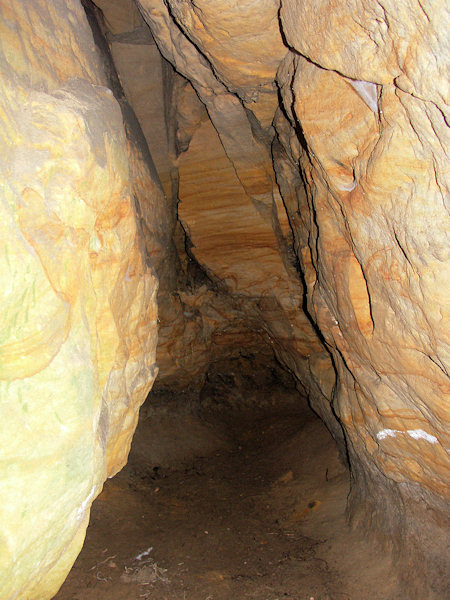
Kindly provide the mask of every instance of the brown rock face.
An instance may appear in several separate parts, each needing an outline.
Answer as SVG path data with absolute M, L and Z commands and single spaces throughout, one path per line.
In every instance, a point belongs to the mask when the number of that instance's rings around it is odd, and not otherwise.
M 274 343 L 278 358 L 295 373 L 310 394 L 311 402 L 337 436 L 340 432 L 335 415 L 343 428 L 354 477 L 350 512 L 389 538 L 412 564 L 427 563 L 436 581 L 440 578 L 439 543 L 447 485 L 446 396 L 448 392 L 446 315 L 448 278 L 445 201 L 448 196 L 446 156 L 448 96 L 442 26 L 446 19 L 443 3 L 428 8 L 399 3 L 356 5 L 283 1 L 277 21 L 273 2 L 259 2 L 253 13 L 247 2 L 223 6 L 207 0 L 196 2 L 140 0 L 139 4 L 163 55 L 190 81 L 207 110 L 211 124 L 203 117 L 179 158 L 179 217 L 193 245 L 192 253 L 209 274 L 224 283 L 245 314 L 255 315 Z M 275 139 L 267 112 L 260 113 L 260 89 L 267 108 L 276 97 L 270 80 L 275 58 L 279 63 L 276 78 L 282 101 L 274 119 Z M 306 288 L 307 310 L 323 337 L 324 347 L 302 313 L 302 280 Z M 280 207 L 272 169 L 272 161 L 291 229 Z M 294 271 L 289 249 L 293 245 L 303 276 Z M 264 22 L 264 43 L 251 29 Z M 252 57 L 256 65 L 248 77 L 246 67 Z M 429 516 L 423 527 L 424 505 Z M 285 53 L 280 38 L 291 51 Z
M 440 576 L 438 535 L 448 480 L 448 440 L 446 436 L 446 402 L 448 391 L 444 322 L 448 309 L 444 289 L 448 289 L 448 273 L 445 202 L 448 195 L 444 150 L 448 133 L 441 91 L 445 85 L 442 76 L 439 50 L 436 45 L 443 9 L 436 4 L 431 11 L 396 4 L 377 6 L 358 10 L 358 19 L 347 18 L 343 9 L 335 13 L 335 5 L 323 3 L 332 21 L 319 41 L 316 31 L 320 18 L 293 2 L 284 2 L 280 15 L 287 42 L 302 55 L 288 56 L 278 71 L 285 115 L 278 114 L 277 125 L 282 146 L 281 161 L 300 166 L 306 186 L 309 206 L 315 217 L 308 228 L 308 244 L 299 241 L 308 288 L 308 306 L 331 349 L 338 374 L 334 408 L 344 428 L 355 479 L 351 508 L 376 521 L 378 530 L 394 533 L 412 562 L 419 557 L 435 567 L 436 590 Z M 293 150 L 288 137 L 293 128 L 301 127 L 303 148 Z M 293 23 L 300 17 L 306 28 L 300 36 Z M 351 36 L 354 47 L 346 52 L 347 36 Z M 422 526 L 425 505 L 428 523 Z M 433 54 L 437 60 L 424 69 Z
M 0 118 L 3 268 L 2 279 L 3 310 L 0 363 L 1 450 L 0 559 L 0 598 L 49 599 L 64 579 L 82 543 L 90 506 L 106 478 L 124 466 L 141 405 L 159 370 L 157 386 L 174 388 L 200 388 L 210 365 L 247 354 L 272 355 L 291 372 L 348 457 L 353 477 L 348 514 L 396 552 L 406 582 L 416 572 L 410 598 L 445 598 L 444 554 L 448 493 L 448 207 L 448 14 L 443 1 L 415 3 L 405 0 L 379 2 L 174 0 L 99 0 L 95 2 L 28 0 L 11 4 L 0 0 Z

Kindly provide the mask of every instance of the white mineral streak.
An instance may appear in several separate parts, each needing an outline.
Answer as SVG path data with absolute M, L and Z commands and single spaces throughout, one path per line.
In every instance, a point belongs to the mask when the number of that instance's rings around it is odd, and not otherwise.
M 416 439 L 424 439 L 430 443 L 434 444 L 438 442 L 437 438 L 421 429 L 417 429 L 404 431 L 389 429 L 385 429 L 380 431 L 376 434 L 377 439 L 380 440 L 384 439 L 387 437 L 394 437 L 398 434 L 408 434 L 411 438 Z
M 420 429 L 417 429 L 413 430 L 408 430 L 407 432 L 409 436 L 415 439 L 423 439 L 429 442 L 434 444 L 438 442 L 437 438 L 434 436 Z
M 343 191 L 349 191 L 349 192 L 354 190 L 356 186 L 356 181 L 354 178 L 353 180 L 350 184 L 340 183 L 339 185 L 339 189 L 341 189 Z
M 387 437 L 394 437 L 398 433 L 402 433 L 401 431 L 397 430 L 388 429 L 384 429 L 384 430 L 378 432 L 376 436 L 379 440 L 385 439 Z

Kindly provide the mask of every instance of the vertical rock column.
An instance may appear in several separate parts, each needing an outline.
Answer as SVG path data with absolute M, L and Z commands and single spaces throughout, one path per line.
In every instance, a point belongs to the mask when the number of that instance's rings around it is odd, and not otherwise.
M 156 315 L 156 279 L 138 242 L 135 209 L 155 187 L 141 154 L 126 137 L 121 110 L 108 86 L 84 11 L 76 0 L 25 0 L 19 3 L 0 2 L 0 144 L 2 160 L 0 166 L 1 321 L 0 339 L 0 598 L 40 600 L 54 596 L 81 548 L 91 505 L 106 477 L 116 473 L 125 463 L 139 410 L 155 377 Z M 140 173 L 136 185 L 130 179 L 130 172 Z

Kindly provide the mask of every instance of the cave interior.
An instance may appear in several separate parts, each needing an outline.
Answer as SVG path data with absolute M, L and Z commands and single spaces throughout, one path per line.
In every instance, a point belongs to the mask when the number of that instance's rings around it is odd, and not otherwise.
M 24 0 L 12 7 L 0 1 L 0 62 L 5 88 L 0 108 L 4 162 L 5 320 L 0 378 L 5 427 L 0 481 L 4 482 L 0 552 L 0 600 L 228 600 L 232 598 L 262 600 L 442 600 L 449 597 L 447 402 L 448 241 L 444 236 L 448 187 L 446 99 L 444 3 L 381 2 L 172 0 Z

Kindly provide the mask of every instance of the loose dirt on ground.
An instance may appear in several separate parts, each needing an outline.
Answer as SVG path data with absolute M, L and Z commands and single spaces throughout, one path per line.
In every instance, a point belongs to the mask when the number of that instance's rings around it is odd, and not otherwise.
M 349 529 L 346 523 L 345 509 L 350 477 L 339 458 L 335 444 L 325 427 L 309 410 L 292 410 L 293 402 L 269 402 L 260 402 L 266 411 L 234 410 L 220 419 L 216 415 L 210 419 L 193 411 L 143 410 L 128 464 L 116 477 L 106 482 L 104 490 L 94 503 L 84 548 L 55 600 L 405 600 L 391 571 L 389 558 L 360 533 Z M 271 395 L 279 398 L 287 392 L 276 390 Z

